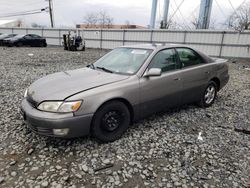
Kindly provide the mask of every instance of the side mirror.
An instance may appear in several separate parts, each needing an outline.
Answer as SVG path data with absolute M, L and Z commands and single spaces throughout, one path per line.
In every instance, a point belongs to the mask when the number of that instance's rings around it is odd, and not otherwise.
M 146 72 L 145 77 L 157 76 L 161 76 L 162 70 L 159 68 L 152 68 L 150 69 Z

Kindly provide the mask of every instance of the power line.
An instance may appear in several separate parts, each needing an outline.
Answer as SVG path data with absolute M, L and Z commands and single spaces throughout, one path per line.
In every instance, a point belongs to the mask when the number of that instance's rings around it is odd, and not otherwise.
M 231 1 L 232 0 L 228 0 L 229 3 L 234 12 L 236 12 L 236 10 L 233 5 Z
M 230 17 L 235 14 L 238 16 L 238 14 L 236 9 L 234 9 L 234 12 L 229 16 L 228 17 L 225 22 L 225 23 L 229 21 Z M 248 0 L 243 0 L 243 1 L 238 7 L 240 7 Z M 239 8 L 237 8 L 237 9 L 238 9 Z
M 177 8 L 172 15 L 169 20 L 170 21 L 171 21 L 173 17 L 177 12 L 183 3 L 185 1 L 183 0 L 182 1 L 178 6 Z
M 215 0 L 215 2 L 221 13 L 226 17 L 227 17 L 227 16 L 219 4 L 217 0 Z
M 176 20 L 175 24 L 182 29 L 187 29 L 186 25 L 181 25 L 178 23 L 176 22 L 180 22 L 181 19 L 180 19 L 178 15 L 175 15 Z M 171 8 L 174 13 L 175 11 L 171 3 L 170 4 L 170 8 Z M 170 19 L 168 22 L 170 23 Z
M 186 23 L 187 23 L 186 19 L 180 10 L 180 9 L 179 7 L 178 11 L 184 21 Z M 178 7 L 176 1 L 174 0 L 174 3 L 176 7 Z M 185 24 L 185 28 L 186 26 L 188 29 L 192 29 L 186 24 Z
M 0 15 L 0 17 L 8 16 L 12 15 L 23 14 L 30 13 L 38 11 L 42 12 L 40 11 L 44 11 L 48 8 L 46 7 L 47 8 L 37 9 L 30 10 L 24 11 L 16 12 L 4 14 Z
M 36 12 L 24 13 L 20 14 L 16 14 L 3 16 L 0 16 L 1 18 L 12 17 L 21 16 L 26 15 L 30 15 L 43 13 L 43 11 L 38 11 Z

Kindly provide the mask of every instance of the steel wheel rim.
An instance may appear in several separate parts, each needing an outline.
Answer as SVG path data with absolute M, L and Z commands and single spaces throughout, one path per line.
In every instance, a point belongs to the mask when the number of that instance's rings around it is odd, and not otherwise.
M 208 86 L 205 92 L 205 96 L 204 97 L 206 104 L 209 104 L 213 102 L 211 101 L 213 101 L 215 97 L 215 93 L 216 91 L 214 86 L 213 85 L 209 85 L 211 86 Z
M 109 132 L 112 132 L 116 130 L 121 124 L 123 122 L 123 118 L 122 114 L 118 111 L 108 111 L 110 112 L 105 113 L 102 118 L 101 123 L 103 129 Z

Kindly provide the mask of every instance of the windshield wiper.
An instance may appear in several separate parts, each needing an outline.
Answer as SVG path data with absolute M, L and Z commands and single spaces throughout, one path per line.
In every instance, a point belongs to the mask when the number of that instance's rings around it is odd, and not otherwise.
M 97 66 L 96 68 L 100 69 L 106 72 L 113 73 L 113 71 L 108 69 L 104 67 L 101 67 Z
M 86 66 L 86 67 L 90 68 L 95 69 L 95 67 L 93 63 Z

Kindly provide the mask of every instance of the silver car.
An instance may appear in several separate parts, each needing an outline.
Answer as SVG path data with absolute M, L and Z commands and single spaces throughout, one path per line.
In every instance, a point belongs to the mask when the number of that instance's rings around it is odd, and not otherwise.
M 26 90 L 24 98 L 21 105 L 21 111 L 29 127 L 34 131 L 43 135 L 68 138 L 82 136 L 90 134 L 100 141 L 105 142 L 113 141 L 121 137 L 131 123 L 153 113 L 184 104 L 193 103 L 197 103 L 202 107 L 208 107 L 213 104 L 217 93 L 229 80 L 227 60 L 211 58 L 189 47 L 177 45 L 147 44 L 117 47 L 94 63 L 80 69 L 56 73 L 47 76 L 36 81 Z

